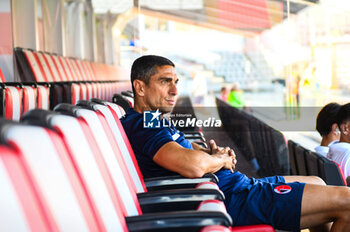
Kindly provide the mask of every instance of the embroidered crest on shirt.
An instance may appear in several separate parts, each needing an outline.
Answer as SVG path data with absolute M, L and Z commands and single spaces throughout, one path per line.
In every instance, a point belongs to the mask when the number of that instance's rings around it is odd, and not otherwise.
M 288 185 L 281 185 L 279 186 L 278 186 L 274 188 L 274 192 L 278 193 L 279 194 L 286 194 L 290 192 L 291 192 L 292 188 Z

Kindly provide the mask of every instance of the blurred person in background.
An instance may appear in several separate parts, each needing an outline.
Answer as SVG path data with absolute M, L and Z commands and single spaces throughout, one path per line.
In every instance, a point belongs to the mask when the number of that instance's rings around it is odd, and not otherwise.
M 320 154 L 326 157 L 329 150 L 329 146 L 330 146 L 336 142 L 338 142 L 340 138 L 340 132 L 338 128 L 337 121 L 337 114 L 341 106 L 340 104 L 336 103 L 330 103 L 326 105 L 320 110 L 320 111 L 317 116 L 316 123 L 316 130 L 318 131 L 322 138 L 321 142 L 319 146 L 315 147 L 315 151 Z
M 221 95 L 220 96 L 221 100 L 226 101 L 227 101 L 229 94 L 230 93 L 227 87 L 225 86 L 224 85 L 221 89 L 221 93 L 220 91 Z
M 342 106 L 341 106 L 337 114 L 337 123 L 340 130 L 340 138 L 338 142 L 334 142 L 329 148 L 329 153 L 328 151 L 327 157 L 332 160 L 339 164 L 341 169 L 343 173 L 347 179 L 348 184 L 349 183 L 350 169 L 350 103 L 348 103 Z
M 235 107 L 239 109 L 243 109 L 245 106 L 244 92 L 239 88 L 239 84 L 238 83 L 234 83 L 232 87 L 228 96 L 227 101 L 234 107 Z

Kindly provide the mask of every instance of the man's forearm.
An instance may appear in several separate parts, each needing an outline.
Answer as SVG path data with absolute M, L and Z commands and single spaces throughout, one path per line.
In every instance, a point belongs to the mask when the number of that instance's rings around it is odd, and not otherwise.
M 193 178 L 201 177 L 207 173 L 213 173 L 223 168 L 233 170 L 235 165 L 233 154 L 230 154 L 224 149 L 212 155 L 202 151 L 189 149 L 184 148 L 175 142 L 169 142 L 161 147 L 158 151 L 153 158 L 153 161 L 164 168 L 174 172 L 178 173 L 183 176 Z

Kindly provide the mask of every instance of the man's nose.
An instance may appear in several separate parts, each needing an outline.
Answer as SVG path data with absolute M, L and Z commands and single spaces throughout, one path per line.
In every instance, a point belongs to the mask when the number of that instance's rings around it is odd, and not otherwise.
M 176 83 L 172 83 L 171 87 L 169 91 L 169 94 L 176 96 L 178 93 L 177 87 Z

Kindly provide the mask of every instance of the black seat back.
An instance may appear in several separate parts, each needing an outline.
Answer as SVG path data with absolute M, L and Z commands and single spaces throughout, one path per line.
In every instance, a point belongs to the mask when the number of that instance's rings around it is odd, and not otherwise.
M 258 174 L 262 177 L 264 176 L 279 175 L 286 175 L 290 174 L 289 161 L 289 157 L 286 142 L 282 133 L 276 130 L 260 120 L 246 112 L 235 108 L 223 101 L 217 98 L 216 102 L 219 115 L 224 127 L 228 134 L 248 161 L 256 158 L 260 167 Z
M 297 146 L 297 145 L 294 141 L 290 140 L 288 140 L 288 146 L 289 156 L 291 171 L 291 175 L 298 175 L 298 171 L 296 162 L 295 151 L 295 146 Z
M 295 155 L 298 172 L 298 175 L 308 175 L 306 164 L 305 153 L 305 148 L 299 145 L 295 146 Z
M 130 104 L 122 95 L 118 94 L 114 94 L 113 97 L 113 103 L 115 103 L 122 107 L 123 108 L 126 113 L 130 107 L 131 109 L 131 105 Z
M 338 165 L 333 161 L 315 152 L 309 150 L 289 139 L 288 144 L 290 157 L 292 170 L 292 174 L 300 175 L 317 176 L 323 179 L 327 185 L 346 186 L 346 181 L 341 170 Z M 295 168 L 293 168 L 293 153 L 295 158 Z
M 306 150 L 305 153 L 305 157 L 306 161 L 307 171 L 308 175 L 316 176 L 320 176 L 320 169 L 318 160 L 319 158 L 319 154 L 312 152 L 308 150 Z
M 339 167 L 336 163 L 321 155 L 316 153 L 317 154 L 319 158 L 318 160 L 321 176 L 328 185 L 345 186 L 346 186 L 346 181 L 344 177 L 343 176 L 342 172 Z

